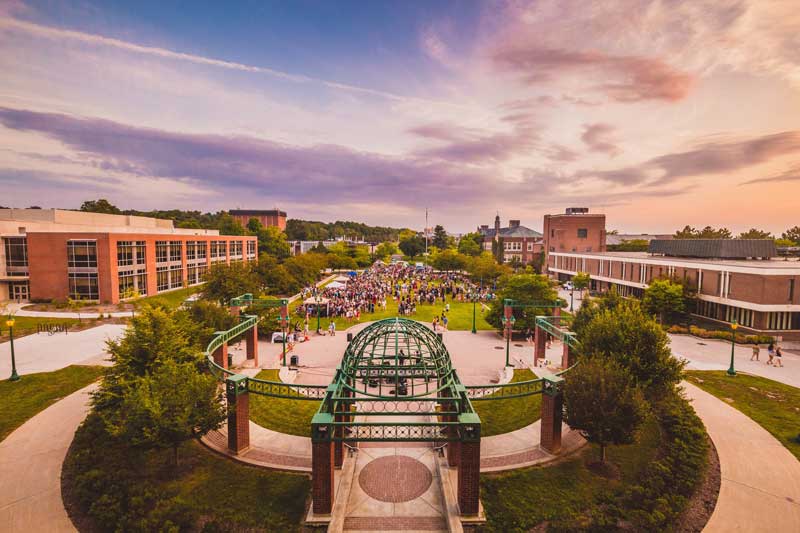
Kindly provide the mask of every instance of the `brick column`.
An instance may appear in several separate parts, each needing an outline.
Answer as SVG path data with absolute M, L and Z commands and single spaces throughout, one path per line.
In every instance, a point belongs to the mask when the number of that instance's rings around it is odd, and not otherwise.
M 333 447 L 334 445 L 334 465 L 337 469 L 343 465 L 344 453 L 344 444 L 342 440 L 334 440 Z M 347 416 L 343 414 L 346 410 L 344 402 L 340 401 L 336 406 L 336 413 L 334 417 L 335 422 L 344 422 Z M 342 439 L 344 435 L 344 430 L 343 426 L 334 426 L 334 435 L 335 439 Z
M 334 497 L 334 448 L 332 438 L 332 426 L 333 416 L 327 413 L 318 413 L 312 420 L 312 499 L 313 513 L 319 515 L 327 515 L 331 514 Z
M 563 405 L 563 395 L 562 388 L 564 379 L 557 376 L 545 376 L 543 379 L 543 386 L 541 410 L 541 425 L 540 446 L 551 454 L 558 454 L 561 449 L 561 436 Z
M 556 307 L 555 306 L 553 316 L 556 318 L 552 321 L 554 325 L 559 326 L 560 324 L 561 309 L 560 307 Z
M 460 439 L 459 448 L 458 475 L 457 487 L 459 511 L 461 515 L 477 515 L 479 511 L 480 491 L 480 422 L 478 416 L 473 413 L 466 413 L 459 416 L 459 435 Z
M 227 343 L 223 343 L 221 346 L 216 349 L 213 353 L 213 358 L 216 363 L 220 366 L 226 369 L 228 368 L 228 347 Z
M 242 453 L 248 449 L 250 445 L 249 438 L 249 395 L 247 387 L 247 377 L 242 375 L 236 375 L 226 378 L 226 393 L 228 408 L 228 447 L 230 451 L 236 454 Z
M 241 313 L 241 308 L 237 306 L 231 306 L 229 309 L 230 314 L 235 317 L 238 317 Z
M 534 337 L 534 368 L 538 367 L 538 361 L 541 359 L 546 359 L 546 348 L 547 332 L 537 325 L 535 328 Z
M 561 364 L 563 370 L 570 366 L 570 347 L 565 337 L 562 341 L 562 360 Z
M 258 334 L 257 325 L 254 325 L 251 330 L 247 331 L 245 334 L 246 347 L 247 359 L 252 359 L 256 368 L 259 366 L 258 355 Z

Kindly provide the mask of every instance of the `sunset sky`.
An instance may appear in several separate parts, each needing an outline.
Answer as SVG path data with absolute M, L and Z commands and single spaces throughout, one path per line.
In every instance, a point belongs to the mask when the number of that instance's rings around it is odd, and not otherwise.
M 425 208 L 450 231 L 469 231 L 499 215 L 541 230 L 542 215 L 581 205 L 608 215 L 608 228 L 629 232 L 671 232 L 685 224 L 727 226 L 736 231 L 755 226 L 778 233 L 800 223 L 800 11 L 797 0 L 588 1 L 285 1 L 197 2 L 0 0 L 0 205 L 77 208 L 83 200 L 104 197 L 123 208 L 176 208 L 208 210 L 281 207 L 293 218 L 360 221 L 383 225 L 423 227 Z

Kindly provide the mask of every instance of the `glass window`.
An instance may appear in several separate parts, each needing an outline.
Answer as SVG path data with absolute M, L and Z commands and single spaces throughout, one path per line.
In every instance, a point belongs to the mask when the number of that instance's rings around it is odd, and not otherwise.
M 174 265 L 170 267 L 169 272 L 170 279 L 169 286 L 171 289 L 183 287 L 183 271 L 181 265 Z
M 28 267 L 27 245 L 27 241 L 26 237 L 8 237 L 4 239 L 5 243 L 6 267 Z
M 97 268 L 97 248 L 96 241 L 80 240 L 71 240 L 67 242 L 68 260 L 68 266 L 74 268 Z
M 162 263 L 167 262 L 167 241 L 156 241 L 156 263 Z
M 187 260 L 194 260 L 196 257 L 196 242 L 194 241 L 187 241 L 186 244 L 186 256 Z
M 117 244 L 117 254 L 118 266 L 128 266 L 134 264 L 134 246 L 132 241 L 118 241 Z
M 580 238 L 587 238 L 588 236 L 588 229 L 584 228 L 581 228 L 577 229 L 577 237 Z
M 182 241 L 170 241 L 169 254 L 170 261 L 181 261 L 182 257 Z
M 196 258 L 199 260 L 205 260 L 207 257 L 207 242 L 203 241 L 198 241 L 196 244 Z
M 119 298 L 124 299 L 147 295 L 147 274 L 144 268 L 133 270 L 119 271 L 118 278 Z
M 167 267 L 157 267 L 157 291 L 160 292 L 169 289 L 169 271 Z
M 247 252 L 248 258 L 252 258 L 255 257 L 256 253 L 256 242 L 251 240 L 252 241 L 247 241 Z
M 69 293 L 71 299 L 80 300 L 99 300 L 98 277 L 97 273 L 68 273 L 69 285 Z

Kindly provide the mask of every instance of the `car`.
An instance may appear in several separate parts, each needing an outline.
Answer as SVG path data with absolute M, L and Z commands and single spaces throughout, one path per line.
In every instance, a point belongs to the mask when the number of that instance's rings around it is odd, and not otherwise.
M 568 281 L 563 284 L 563 288 L 566 290 L 573 290 L 573 285 L 571 281 Z

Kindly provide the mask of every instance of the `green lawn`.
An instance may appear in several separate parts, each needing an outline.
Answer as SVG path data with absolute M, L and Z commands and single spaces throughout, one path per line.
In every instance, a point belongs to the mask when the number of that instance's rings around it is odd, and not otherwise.
M 250 418 L 253 422 L 261 426 L 278 432 L 306 437 L 310 437 L 311 423 L 312 418 L 319 408 L 319 401 L 296 400 L 251 394 L 249 402 Z M 280 381 L 278 370 L 262 370 L 256 377 L 260 379 L 271 381 Z
M 101 366 L 83 366 L 73 365 L 57 371 L 24 375 L 18 382 L 7 381 L 5 375 L 0 383 L 0 403 L 3 407 L 0 411 L 0 442 L 15 429 L 29 419 L 55 402 L 84 387 L 97 379 L 104 372 Z
M 481 419 L 481 435 L 485 437 L 509 432 L 519 429 L 539 420 L 541 413 L 541 394 L 529 396 L 502 400 L 482 401 L 473 402 L 474 407 Z M 530 369 L 516 369 L 511 383 L 536 379 L 536 375 Z
M 637 480 L 639 475 L 656 455 L 659 443 L 659 430 L 657 422 L 652 417 L 644 427 L 637 443 L 630 445 L 609 447 L 607 451 L 608 459 L 620 468 L 620 480 L 610 480 L 596 474 L 586 468 L 586 462 L 596 460 L 599 452 L 596 446 L 590 445 L 579 455 L 555 465 L 526 468 L 505 473 L 481 475 L 482 499 L 487 518 L 486 532 L 526 532 L 545 521 L 560 523 L 557 531 L 578 529 L 569 523 L 583 514 L 586 510 L 603 503 L 610 497 L 623 491 Z
M 768 431 L 800 460 L 800 442 L 794 439 L 800 438 L 800 389 L 761 377 L 739 373 L 734 377 L 728 376 L 725 371 L 686 371 L 688 381 L 728 403 L 755 421 Z
M 78 320 L 70 318 L 48 318 L 32 317 L 14 316 L 15 325 L 14 326 L 14 333 L 15 337 L 29 334 L 36 333 L 38 324 L 63 324 L 69 327 L 78 324 Z M 0 339 L 4 340 L 8 339 L 9 328 L 5 325 L 7 318 L 6 316 L 0 316 Z
M 171 450 L 144 450 L 128 447 L 127 443 L 115 440 L 108 436 L 99 417 L 91 414 L 79 429 L 65 462 L 62 482 L 64 501 L 71 513 L 80 516 L 78 529 L 89 531 L 201 531 L 208 533 L 228 531 L 253 532 L 299 531 L 310 489 L 310 480 L 307 476 L 267 470 L 245 465 L 213 453 L 197 442 L 190 441 L 181 446 L 179 454 L 180 462 L 177 470 L 170 465 Z
M 187 298 L 201 290 L 202 286 L 194 286 L 192 287 L 178 289 L 164 293 L 141 298 L 135 301 L 134 306 L 139 307 L 145 304 L 149 304 L 155 306 L 163 306 L 172 309 L 176 308 L 182 304 Z
M 448 330 L 472 330 L 473 304 L 469 302 L 459 302 L 448 297 L 447 301 L 450 305 L 450 310 L 448 314 Z M 391 296 L 387 301 L 387 308 L 384 312 L 380 307 L 376 307 L 376 313 L 363 313 L 359 321 L 348 322 L 343 318 L 335 318 L 337 330 L 341 331 L 357 323 L 373 321 L 398 316 L 398 304 Z M 444 305 L 440 300 L 432 305 L 426 303 L 417 305 L 417 313 L 406 317 L 423 322 L 431 322 L 434 316 L 440 316 L 444 309 Z M 488 330 L 495 329 L 483 318 L 489 308 L 483 310 L 479 302 L 476 306 L 476 330 Z M 303 320 L 294 311 L 303 303 L 300 299 L 290 305 L 292 321 Z M 317 320 L 314 314 L 309 319 L 309 329 L 313 331 L 316 329 Z M 322 316 L 320 322 L 321 328 L 327 329 L 330 320 Z

